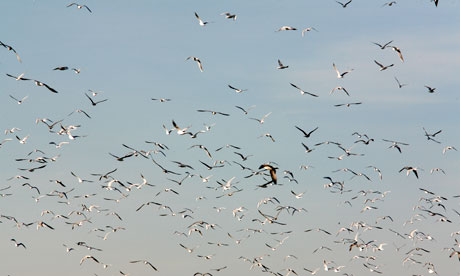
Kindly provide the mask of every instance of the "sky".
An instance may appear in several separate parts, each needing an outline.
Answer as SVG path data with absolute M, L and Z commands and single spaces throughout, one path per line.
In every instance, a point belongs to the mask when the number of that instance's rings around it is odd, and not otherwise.
M 0 47 L 0 131 L 20 128 L 3 136 L 0 148 L 0 243 L 1 275 L 193 275 L 198 272 L 216 275 L 309 274 L 319 267 L 317 274 L 375 275 L 376 271 L 389 275 L 457 275 L 460 271 L 457 256 L 448 257 L 460 249 L 455 232 L 460 231 L 459 151 L 445 147 L 460 148 L 458 73 L 460 68 L 459 1 L 441 0 L 437 8 L 430 0 L 407 0 L 388 6 L 386 1 L 353 0 L 345 9 L 335 1 L 238 1 L 79 1 L 92 11 L 63 0 L 0 1 L 0 42 L 13 47 L 20 59 L 5 47 Z M 277 184 L 259 187 L 272 180 L 267 170 L 258 168 L 264 163 L 276 167 Z M 195 135 L 178 135 L 171 121 Z M 402 142 L 401 153 L 382 139 Z M 59 93 L 35 85 L 33 79 L 46 84 Z M 224 166 L 208 170 L 201 162 L 211 165 L 216 162 Z M 58 122 L 50 129 L 39 118 Z M 418 177 L 405 171 L 404 167 L 417 168 Z M 302 95 L 291 84 L 317 96 Z M 187 57 L 197 57 L 203 65 L 202 73 L 194 60 Z M 339 79 L 332 64 L 341 72 L 351 71 Z M 224 11 L 236 15 L 236 20 L 224 18 Z M 32 81 L 16 80 L 5 75 L 22 76 Z M 315 130 L 307 139 L 295 126 L 307 132 Z M 328 177 L 343 184 L 330 187 Z M 91 182 L 79 183 L 72 173 Z M 36 229 L 41 221 L 53 227 Z M 165 174 L 152 160 L 173 173 Z M 403 62 L 391 46 L 401 49 Z M 228 190 L 219 185 L 233 179 Z M 383 51 L 376 44 L 391 42 Z M 298 30 L 277 31 L 285 25 Z M 209 110 L 227 114 L 222 115 L 196 111 Z M 390 67 L 381 71 L 375 61 Z M 229 85 L 246 90 L 237 94 Z M 194 13 L 207 23 L 201 27 Z M 148 260 L 156 269 L 144 264 L 137 260 Z M 278 59 L 289 68 L 278 69 Z M 428 141 L 424 129 L 436 139 Z M 149 184 L 139 187 L 143 176 Z M 175 161 L 193 167 L 183 169 Z M 340 90 L 330 91 L 343 86 L 350 96 Z M 10 179 L 18 174 L 29 179 Z M 106 178 L 97 177 L 117 169 Z M 249 156 L 245 161 L 234 152 Z M 111 154 L 120 157 L 129 155 L 119 162 Z M 315 28 L 301 36 L 302 29 Z M 69 70 L 52 70 L 65 65 Z M 351 102 L 359 105 L 334 106 Z M 405 85 L 400 89 L 395 78 Z M 212 157 L 197 145 L 203 145 Z M 307 153 L 302 143 L 313 151 Z M 427 86 L 436 89 L 430 94 Z

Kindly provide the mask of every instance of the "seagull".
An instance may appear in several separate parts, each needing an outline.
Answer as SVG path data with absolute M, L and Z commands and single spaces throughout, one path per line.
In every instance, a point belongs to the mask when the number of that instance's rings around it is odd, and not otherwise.
M 442 153 L 444 154 L 449 150 L 453 150 L 457 151 L 458 150 L 454 147 L 452 146 L 448 146 L 444 148 L 443 147 Z
M 81 266 L 83 262 L 87 259 L 91 259 L 97 263 L 100 263 L 96 258 L 90 255 L 87 255 L 83 257 L 80 262 L 80 264 Z
M 309 132 L 307 132 L 296 126 L 294 127 L 303 133 L 305 138 L 309 138 L 313 132 L 315 132 L 319 127 L 314 128 L 314 129 Z
M 283 26 L 279 28 L 276 32 L 282 31 L 293 30 L 297 30 L 296 28 L 288 26 Z
M 291 194 L 293 194 L 296 198 L 297 199 L 301 199 L 305 193 L 305 192 L 298 193 L 298 194 L 291 190 Z
M 52 70 L 55 70 L 64 71 L 69 69 L 69 67 L 65 66 L 60 66 L 62 67 L 57 67 Z
M 68 116 L 70 116 L 74 113 L 76 112 L 78 113 L 82 113 L 87 117 L 90 119 L 92 118 L 90 117 L 92 116 L 88 115 L 88 113 L 81 109 L 76 109 L 76 110 L 71 112 Z
M 247 91 L 247 89 L 239 89 L 234 87 L 230 85 L 228 85 L 229 88 L 235 90 L 236 93 L 241 93 L 245 91 Z
M 397 52 L 398 55 L 401 61 L 404 62 L 404 58 L 403 58 L 401 50 L 397 47 L 395 46 L 391 46 L 392 50 L 396 52 Z
M 142 263 L 151 267 L 153 270 L 158 271 L 157 268 L 152 265 L 149 261 L 145 260 L 137 260 L 135 261 L 130 261 L 130 263 Z
M 346 8 L 352 1 L 353 0 L 349 0 L 349 1 L 345 3 L 340 3 L 342 2 L 336 1 L 336 2 L 342 6 L 344 8 Z
M 106 99 L 98 101 L 94 102 L 96 101 L 93 101 L 91 97 L 85 93 L 85 95 L 91 102 L 92 106 L 95 106 L 100 103 L 107 101 L 109 99 Z
M 264 169 L 269 170 L 271 178 L 271 182 L 275 184 L 277 184 L 277 180 L 276 171 L 277 168 L 272 166 L 269 164 L 266 163 L 259 166 L 259 169 Z
M 185 128 L 181 128 L 176 124 L 174 120 L 172 120 L 172 123 L 173 127 L 177 130 L 177 134 L 179 135 L 190 134 L 192 133 L 188 132 L 187 131 L 190 127 L 190 126 Z
M 303 28 L 301 35 L 302 33 L 302 37 L 303 37 L 305 32 L 308 32 L 313 30 L 318 32 L 317 29 L 316 29 L 313 27 L 309 27 L 304 29 Z
M 260 124 L 263 124 L 265 119 L 273 112 L 269 112 L 260 119 L 254 118 L 248 118 L 250 119 L 258 121 Z
M 29 97 L 27 96 L 24 97 L 20 100 L 17 99 L 11 95 L 9 95 L 10 97 L 16 101 L 18 105 L 22 104 L 24 100 L 25 100 Z
M 247 115 L 249 111 L 255 107 L 255 105 L 251 106 L 245 109 L 244 108 L 239 106 L 234 106 L 237 108 L 241 110 Z
M 92 12 L 89 8 L 89 7 L 85 5 L 81 5 L 76 3 L 72 3 L 66 6 L 69 7 L 70 7 L 74 5 L 77 6 L 78 9 L 82 9 L 84 6 L 91 14 Z
M 330 95 L 336 90 L 341 90 L 345 92 L 349 97 L 350 95 L 347 90 L 343 87 L 342 86 L 338 86 L 334 88 L 333 88 L 330 93 Z
M 209 23 L 211 22 L 207 22 L 206 20 L 206 22 L 202 20 L 196 12 L 195 13 L 194 12 L 195 16 L 199 22 L 200 26 L 204 26 Z
M 306 153 L 309 153 L 313 151 L 315 149 L 312 149 L 307 146 L 303 143 L 301 143 L 304 148 Z
M 383 5 L 382 6 L 382 7 L 387 6 L 391 6 L 395 4 L 397 4 L 397 2 L 395 1 L 390 1 L 392 2 L 388 2 Z
M 397 83 L 399 88 L 401 88 L 407 85 L 408 84 L 401 84 L 399 80 L 395 77 L 393 78 L 395 79 Z
M 218 111 L 206 110 L 197 110 L 197 112 L 208 112 L 212 114 L 213 115 L 217 115 L 217 114 L 219 115 L 228 116 L 231 114 L 223 113 Z
M 407 176 L 409 175 L 411 171 L 412 171 L 418 180 L 419 177 L 417 172 L 418 168 L 409 166 L 406 166 L 404 167 L 398 171 L 401 172 L 405 170 L 406 170 L 406 174 Z
M 282 70 L 280 69 L 285 69 L 289 67 L 290 66 L 283 65 L 283 64 L 280 60 L 279 58 L 278 61 L 278 65 L 280 65 L 276 68 L 278 69 Z
M 351 103 L 346 103 L 333 105 L 336 107 L 344 106 L 349 107 L 352 105 L 359 105 L 363 103 L 361 102 L 355 102 Z
M 302 95 L 307 94 L 314 97 L 318 97 L 318 95 L 305 91 L 300 88 L 294 84 L 292 83 L 290 83 L 291 86 L 299 90 L 301 94 Z
M 335 64 L 336 63 L 333 63 L 333 67 L 337 74 L 337 78 L 344 78 L 344 76 L 354 70 L 355 69 L 351 69 L 342 73 L 339 72 Z
M 424 133 L 425 131 L 425 135 L 427 138 L 427 140 L 431 140 L 439 144 L 440 142 L 434 139 L 435 136 L 442 132 L 442 130 L 440 130 L 432 134 L 429 134 L 423 126 Z
M 21 242 L 19 243 L 13 238 L 10 240 L 13 241 L 16 247 L 22 246 L 25 250 L 26 248 L 26 246 Z
M 29 135 L 28 135 L 21 139 L 21 138 L 16 135 L 16 137 L 15 135 L 16 139 L 20 142 L 18 143 L 25 144 L 27 140 L 29 137 Z
M 434 93 L 436 89 L 437 88 L 433 88 L 429 86 L 425 85 L 425 88 L 427 88 L 429 93 Z
M 382 45 L 383 44 L 376 43 L 374 42 L 372 43 L 380 47 L 380 49 L 384 50 L 385 48 L 390 47 L 389 44 L 390 44 L 394 41 L 392 40 L 388 42 Z
M 233 21 L 236 21 L 237 16 L 236 14 L 232 14 L 228 12 L 223 12 L 225 13 L 221 13 L 220 15 L 224 15 L 226 18 L 227 19 L 233 19 Z
M 158 99 L 154 98 L 151 98 L 151 100 L 155 101 L 164 102 L 171 101 L 171 99 L 163 98 Z
M 34 81 L 37 86 L 43 86 L 47 88 L 49 90 L 54 93 L 58 93 L 57 91 L 46 84 L 37 80 L 34 80 Z M 25 80 L 24 78 L 23 80 Z
M 431 0 L 434 1 L 436 8 L 438 5 L 439 0 Z M 459 261 L 460 259 L 460 254 L 459 256 Z
M 191 56 L 190 56 L 186 58 L 186 60 L 193 59 L 196 63 L 197 61 L 197 64 L 201 72 L 203 72 L 203 67 L 201 62 L 199 58 Z
M 18 61 L 21 63 L 22 63 L 21 59 L 14 48 L 9 45 L 5 44 L 4 43 L 0 41 L 0 46 L 2 46 L 8 50 L 13 52 L 16 56 Z
M 388 69 L 390 67 L 394 66 L 394 64 L 391 64 L 387 66 L 385 66 L 375 60 L 373 61 L 380 67 L 380 71 L 382 71 Z

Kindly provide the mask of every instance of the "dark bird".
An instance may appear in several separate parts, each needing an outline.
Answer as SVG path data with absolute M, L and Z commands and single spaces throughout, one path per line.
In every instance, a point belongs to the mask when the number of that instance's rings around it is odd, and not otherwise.
M 303 133 L 305 138 L 309 138 L 313 132 L 314 132 L 319 128 L 317 127 L 315 128 L 309 132 L 307 132 L 296 126 L 294 127 L 296 128 Z
M 85 93 L 86 97 L 91 101 L 92 106 L 95 106 L 100 103 L 107 101 L 108 99 L 101 100 L 99 101 L 95 101 L 97 102 L 93 101 L 93 100 L 90 96 Z
M 263 164 L 259 166 L 259 169 L 264 169 L 269 170 L 271 178 L 271 182 L 275 184 L 277 184 L 277 180 L 276 171 L 277 168 L 272 166 L 269 164 Z
M 353 1 L 351 0 L 347 1 L 349 2 L 344 3 L 337 1 L 336 2 L 342 6 L 344 8 L 345 8 Z

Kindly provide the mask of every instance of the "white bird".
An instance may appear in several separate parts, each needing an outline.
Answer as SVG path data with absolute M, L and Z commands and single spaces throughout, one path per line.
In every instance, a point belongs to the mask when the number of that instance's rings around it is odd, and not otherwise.
M 265 119 L 273 112 L 269 112 L 260 119 L 254 118 L 248 118 L 250 119 L 258 121 L 260 124 L 263 124 Z
M 22 104 L 24 100 L 25 100 L 29 97 L 27 96 L 24 97 L 20 100 L 17 99 L 11 95 L 9 95 L 10 97 L 16 101 L 18 105 Z
M 239 89 L 234 87 L 230 85 L 228 85 L 229 88 L 235 90 L 236 93 L 241 93 L 245 91 L 247 91 L 247 89 Z
M 341 73 L 340 73 L 335 64 L 336 63 L 333 63 L 333 67 L 337 74 L 337 78 L 344 78 L 344 76 L 354 70 L 355 69 L 351 69 L 347 71 L 345 71 Z
M 380 71 L 382 71 L 388 69 L 390 67 L 394 66 L 394 64 L 392 64 L 385 66 L 375 60 L 373 61 L 380 67 Z
M 191 56 L 190 56 L 186 58 L 186 60 L 193 59 L 196 63 L 197 61 L 197 64 L 201 72 L 203 72 L 203 67 L 201 62 L 199 58 Z
M 330 93 L 330 95 L 336 90 L 340 90 L 344 92 L 345 92 L 349 97 L 350 95 L 347 90 L 343 87 L 342 86 L 338 86 L 334 88 L 333 88 Z
M 318 97 L 318 95 L 302 90 L 301 88 L 292 83 L 290 83 L 291 86 L 299 90 L 301 94 L 302 95 L 307 94 L 314 97 Z
M 302 33 L 302 37 L 303 37 L 305 32 L 308 32 L 313 30 L 318 32 L 317 29 L 316 29 L 313 27 L 309 27 L 304 29 L 303 28 L 301 35 Z
M 278 63 L 279 67 L 278 65 L 277 69 L 285 69 L 289 67 L 290 66 L 283 65 L 283 63 L 279 60 L 281 59 L 278 59 Z
M 297 30 L 296 28 L 288 26 L 283 26 L 279 28 L 276 32 L 282 31 L 293 30 Z
M 204 21 L 200 18 L 198 14 L 195 12 L 195 14 L 194 12 L 195 16 L 199 22 L 199 24 L 200 26 L 204 26 L 210 23 L 211 22 Z
M 458 150 L 454 147 L 452 146 L 448 146 L 444 148 L 443 149 L 442 153 L 444 154 L 449 150 L 453 150 L 457 151 Z
M 92 12 L 89 8 L 89 7 L 85 5 L 81 5 L 76 3 L 72 3 L 66 6 L 68 7 L 72 7 L 70 6 L 76 5 L 78 9 L 82 9 L 84 6 L 91 14 Z

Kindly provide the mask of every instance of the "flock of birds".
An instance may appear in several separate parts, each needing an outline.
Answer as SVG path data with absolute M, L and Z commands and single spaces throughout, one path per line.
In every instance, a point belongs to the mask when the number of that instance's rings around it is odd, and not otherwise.
M 187 273 L 194 276 L 232 275 L 242 268 L 247 270 L 246 274 L 286 276 L 291 275 L 368 275 L 392 273 L 395 265 L 402 266 L 409 276 L 439 274 L 438 259 L 449 261 L 451 267 L 444 275 L 454 275 L 460 271 L 460 228 L 441 241 L 441 237 L 431 235 L 423 225 L 458 227 L 460 216 L 458 205 L 460 195 L 444 195 L 424 187 L 417 187 L 417 204 L 405 222 L 398 221 L 400 210 L 377 216 L 372 214 L 383 208 L 392 191 L 380 189 L 388 174 L 404 173 L 415 180 L 423 177 L 421 167 L 409 164 L 391 172 L 371 164 L 358 168 L 339 167 L 342 160 L 366 158 L 367 150 L 380 142 L 397 156 L 403 156 L 410 144 L 390 137 L 373 137 L 367 133 L 350 132 L 353 142 L 321 139 L 322 126 L 303 127 L 292 124 L 292 139 L 300 140 L 299 146 L 308 161 L 313 155 L 334 167 L 329 175 L 322 177 L 322 182 L 308 185 L 321 185 L 327 196 L 333 196 L 341 203 L 326 210 L 307 208 L 306 196 L 313 198 L 322 196 L 309 194 L 305 179 L 314 166 L 301 164 L 291 169 L 274 160 L 260 160 L 248 146 L 234 144 L 229 141 L 203 145 L 200 141 L 203 136 L 211 137 L 218 124 L 205 125 L 199 130 L 173 118 L 168 123 L 157 123 L 165 143 L 145 139 L 145 144 L 134 146 L 129 141 L 105 156 L 115 166 L 108 168 L 103 164 L 91 172 L 79 172 L 69 169 L 57 173 L 51 169 L 66 153 L 66 145 L 91 138 L 91 133 L 84 135 L 76 134 L 85 123 L 70 123 L 78 114 L 80 120 L 98 120 L 89 110 L 110 104 L 110 98 L 101 98 L 101 92 L 89 90 L 81 96 L 87 102 L 88 108 L 70 110 L 59 119 L 39 118 L 34 120 L 41 129 L 35 133 L 20 126 L 8 127 L 0 144 L 0 152 L 18 142 L 27 152 L 13 157 L 19 168 L 16 172 L 1 172 L 11 174 L 0 188 L 0 200 L 25 193 L 40 211 L 36 219 L 30 220 L 5 213 L 0 202 L 0 230 L 19 234 L 1 239 L 10 242 L 12 248 L 2 248 L 3 254 L 12 250 L 32 250 L 35 242 L 18 239 L 20 233 L 35 230 L 68 233 L 66 242 L 49 241 L 62 244 L 60 254 L 65 254 L 80 268 L 79 275 L 168 275 L 169 266 L 183 266 L 187 263 L 198 263 L 201 269 Z M 126 223 L 126 217 L 139 217 L 143 215 L 156 224 L 170 225 L 170 236 L 159 237 L 177 249 L 175 265 L 168 263 L 163 255 L 156 255 L 158 259 L 147 256 L 139 258 L 134 249 L 123 263 L 109 263 L 105 258 L 105 245 L 123 232 L 135 234 L 137 229 Z M 344 221 L 329 229 L 309 223 L 311 216 L 327 217 L 334 209 L 356 209 L 357 220 L 348 223 Z M 446 144 L 439 139 L 444 130 L 423 128 L 420 134 L 429 146 L 441 145 L 439 156 L 458 154 L 454 145 Z M 121 171 L 127 162 L 142 162 L 150 165 L 155 177 L 146 177 L 152 172 L 141 172 L 138 179 L 126 179 Z M 254 122 L 254 127 L 264 128 L 273 111 L 257 117 L 249 114 L 256 106 L 243 107 L 233 106 L 235 113 Z M 18 84 L 32 83 L 54 94 L 64 94 L 45 82 L 8 72 L 5 79 Z M 390 40 L 384 43 L 372 42 L 380 49 L 394 51 L 401 63 L 405 62 L 402 50 Z M 345 69 L 333 63 L 329 71 L 341 80 L 353 74 L 354 69 Z M 276 147 L 277 140 L 268 132 L 256 137 L 256 143 L 266 143 L 267 149 Z M 233 117 L 234 113 L 203 108 L 193 111 L 223 118 Z M 14 54 L 18 62 L 23 63 L 13 43 L 0 41 L 0 46 Z M 8 94 L 9 100 L 3 103 L 23 105 L 29 97 Z M 303 95 L 317 98 L 322 96 L 317 92 L 307 91 L 295 83 L 289 85 Z M 50 140 L 48 145 L 34 145 L 29 139 L 42 134 Z M 352 91 L 338 85 L 329 92 L 330 97 L 340 92 L 352 98 Z M 147 99 L 155 104 L 172 105 L 175 99 L 158 97 Z M 172 160 L 169 156 L 184 144 L 188 149 L 180 154 L 184 160 Z M 396 65 L 374 60 L 379 71 L 391 70 Z M 59 66 L 48 70 L 81 73 L 82 69 Z M 199 57 L 188 56 L 186 60 L 194 61 L 202 73 L 207 73 Z M 240 96 L 251 92 L 228 83 L 228 88 Z M 200 27 L 206 28 L 213 21 L 205 21 L 195 11 L 194 15 Z M 87 5 L 72 2 L 66 6 L 93 12 Z M 72 234 L 78 231 L 86 234 L 86 241 L 73 241 Z M 36 174 L 44 172 L 50 183 L 36 182 Z M 358 100 L 333 105 L 335 107 L 362 105 Z M 282 26 L 274 32 L 297 31 L 296 27 Z M 237 14 L 225 12 L 220 15 L 237 22 Z M 276 70 L 291 70 L 279 58 Z M 431 168 L 430 174 L 448 174 L 443 168 Z M 436 88 L 424 83 L 427 93 L 437 93 Z M 148 196 L 148 201 L 133 201 L 141 193 Z M 343 3 L 335 1 L 344 8 L 352 7 L 353 0 Z M 302 36 L 317 29 L 309 26 L 301 31 Z M 407 86 L 394 76 L 398 90 Z M 261 254 L 248 256 L 254 250 L 242 248 L 247 244 Z M 181 202 L 195 201 L 195 206 L 183 207 Z M 310 249 L 310 238 L 322 246 Z M 192 187 L 200 196 L 195 197 L 185 187 Z M 47 202 L 54 209 L 41 209 L 43 202 Z M 3 275 L 19 275 L 12 271 L 2 271 Z M 390 7 L 398 3 L 392 1 L 382 5 Z M 389 263 L 392 258 L 398 258 L 399 264 Z M 240 256 L 232 259 L 235 251 Z M 312 258 L 323 260 L 313 263 Z M 12 157 L 3 155 L 4 160 Z

